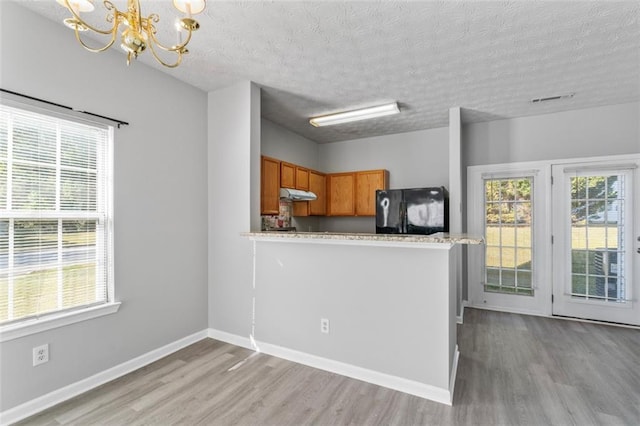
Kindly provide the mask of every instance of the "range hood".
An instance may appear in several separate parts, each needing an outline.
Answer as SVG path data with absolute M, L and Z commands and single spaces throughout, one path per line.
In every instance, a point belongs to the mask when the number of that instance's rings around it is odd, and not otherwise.
M 313 192 L 286 188 L 280 188 L 280 199 L 286 199 L 294 201 L 312 201 L 317 199 L 317 196 Z

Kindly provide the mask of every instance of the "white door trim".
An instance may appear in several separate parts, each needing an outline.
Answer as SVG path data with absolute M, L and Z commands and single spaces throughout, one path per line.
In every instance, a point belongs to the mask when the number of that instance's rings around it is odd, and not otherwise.
M 637 216 L 640 211 L 640 199 L 637 195 L 640 187 L 640 157 L 628 156 L 622 159 L 583 163 L 577 162 L 564 162 L 554 165 L 553 172 L 555 183 L 553 190 L 553 202 L 556 207 L 553 219 L 553 230 L 556 242 L 553 247 L 554 270 L 553 283 L 553 292 L 555 301 L 552 314 L 557 315 L 636 325 L 640 325 L 640 279 L 640 257 L 636 251 L 640 246 L 636 238 L 640 233 L 640 220 Z M 568 181 L 569 173 L 580 175 L 587 175 L 615 173 L 627 176 L 627 182 L 624 195 L 625 202 L 624 206 L 626 221 L 624 238 L 626 249 L 624 266 L 627 292 L 625 296 L 627 302 L 622 304 L 597 300 L 583 300 L 570 296 L 571 288 L 569 282 L 571 275 L 571 228 L 567 223 L 570 207 Z
M 469 306 L 488 309 L 547 316 L 551 315 L 550 231 L 548 219 L 550 215 L 550 192 L 544 189 L 550 185 L 550 165 L 546 162 L 522 162 L 485 166 L 473 166 L 468 168 L 468 210 L 467 227 L 469 234 L 484 234 L 484 178 L 530 177 L 534 178 L 532 200 L 534 208 L 533 227 L 536 231 L 532 237 L 534 266 L 534 297 L 527 296 L 484 292 L 484 246 L 468 247 L 468 299 Z

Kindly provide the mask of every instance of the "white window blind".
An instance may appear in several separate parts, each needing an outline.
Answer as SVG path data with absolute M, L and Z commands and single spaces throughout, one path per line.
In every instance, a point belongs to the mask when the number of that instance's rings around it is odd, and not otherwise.
M 0 104 L 0 324 L 5 324 L 62 311 L 109 302 L 112 295 L 111 250 L 111 146 L 113 137 L 112 128 L 99 124 L 87 124 Z

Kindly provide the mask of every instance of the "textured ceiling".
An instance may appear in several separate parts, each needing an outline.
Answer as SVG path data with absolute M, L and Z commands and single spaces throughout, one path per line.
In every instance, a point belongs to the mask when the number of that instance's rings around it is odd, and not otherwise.
M 189 46 L 190 53 L 178 69 L 166 69 L 155 64 L 148 52 L 137 59 L 206 91 L 216 90 L 242 80 L 252 80 L 262 87 L 262 116 L 316 142 L 328 142 L 447 126 L 449 107 L 462 106 L 465 123 L 540 114 L 640 100 L 640 1 L 539 2 L 535 1 L 497 2 L 429 2 L 368 1 L 238 2 L 209 0 L 206 11 L 196 17 L 202 25 Z M 315 128 L 308 124 L 308 117 L 384 103 L 390 101 L 400 102 L 402 114 L 357 123 Z M 172 30 L 173 11 L 170 1 L 140 0 L 143 14 L 155 12 L 162 18 L 158 26 Z M 59 22 L 69 14 L 53 0 L 21 1 L 26 7 Z M 576 92 L 571 99 L 531 105 L 531 98 Z M 77 43 L 69 32 L 69 45 Z

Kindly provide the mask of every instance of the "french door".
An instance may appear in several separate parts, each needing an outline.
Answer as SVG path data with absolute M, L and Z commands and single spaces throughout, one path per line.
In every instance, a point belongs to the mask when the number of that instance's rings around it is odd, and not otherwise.
M 546 188 L 550 184 L 549 167 L 542 164 L 530 164 L 479 166 L 469 168 L 468 178 L 470 217 L 467 230 L 474 235 L 482 235 L 486 241 L 484 246 L 469 247 L 468 265 L 469 275 L 468 300 L 471 306 L 530 314 L 547 315 L 551 313 L 549 302 L 551 298 L 549 257 L 544 238 L 549 232 L 548 219 L 550 202 Z
M 552 313 L 556 315 L 640 325 L 640 180 L 639 173 L 640 159 L 607 162 L 559 164 L 552 166 L 553 228 L 552 260 L 553 264 L 553 294 Z

